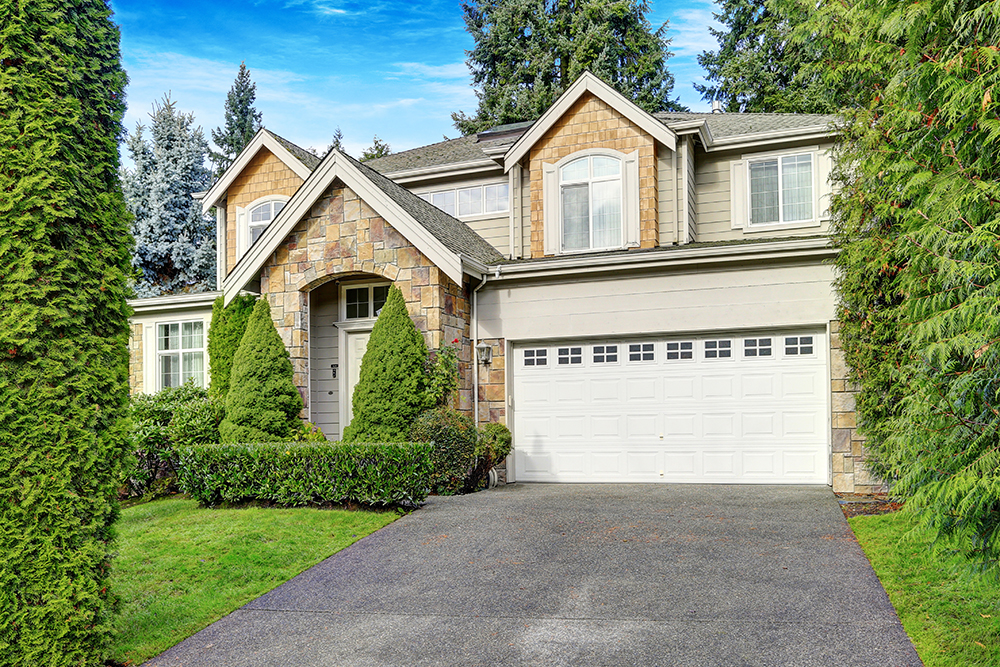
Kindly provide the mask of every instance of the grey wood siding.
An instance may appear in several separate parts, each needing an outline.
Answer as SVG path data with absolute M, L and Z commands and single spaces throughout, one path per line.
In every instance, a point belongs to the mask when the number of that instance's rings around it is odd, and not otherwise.
M 659 245 L 670 245 L 676 242 L 676 197 L 675 193 L 676 171 L 673 151 L 664 146 L 659 146 L 657 158 L 657 171 L 659 239 Z
M 339 360 L 339 332 L 334 324 L 337 320 L 339 312 L 337 298 L 339 288 L 337 282 L 330 282 L 317 288 L 310 293 L 310 420 L 320 428 L 329 440 L 340 440 L 339 372 L 338 379 L 333 379 L 331 364 L 339 364 L 338 372 L 344 367 Z
M 480 235 L 503 255 L 510 255 L 510 224 L 509 213 L 503 213 L 502 217 L 464 220 L 466 224 Z
M 688 238 L 689 242 L 701 241 L 697 226 L 698 198 L 698 193 L 696 183 L 696 173 L 695 154 L 696 150 L 693 139 L 688 136 L 687 140 L 689 143 L 687 154 L 687 181 L 686 186 L 689 194 L 688 199 L 687 215 L 685 222 L 688 228 Z
M 479 292 L 480 334 L 482 338 L 504 338 L 510 340 L 706 331 L 822 325 L 835 318 L 835 302 L 832 288 L 833 268 L 821 259 L 785 264 L 742 266 L 738 269 L 718 270 L 703 269 L 630 276 L 619 273 L 598 279 L 568 278 L 564 281 L 528 284 L 505 281 L 490 282 Z

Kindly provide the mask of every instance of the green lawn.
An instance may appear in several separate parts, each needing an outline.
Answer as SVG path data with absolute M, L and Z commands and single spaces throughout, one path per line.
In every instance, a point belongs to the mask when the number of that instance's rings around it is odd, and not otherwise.
M 861 516 L 852 518 L 849 522 L 896 609 L 905 629 L 927 667 L 983 667 L 1000 665 L 1000 584 L 997 580 L 970 573 L 968 563 L 960 557 L 943 550 L 932 550 L 929 532 L 918 530 L 908 537 L 915 524 L 912 518 L 901 512 L 879 516 Z
M 117 526 L 119 539 L 111 586 L 123 600 L 116 627 L 118 633 L 114 659 L 137 664 L 159 653 L 327 557 L 393 521 L 398 514 L 304 508 L 288 509 L 203 509 L 192 499 L 170 498 L 126 508 Z

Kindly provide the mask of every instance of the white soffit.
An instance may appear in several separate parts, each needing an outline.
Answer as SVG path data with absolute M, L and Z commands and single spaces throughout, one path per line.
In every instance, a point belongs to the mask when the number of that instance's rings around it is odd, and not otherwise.
M 387 222 L 423 253 L 441 270 L 460 286 L 463 281 L 463 259 L 452 252 L 429 231 L 372 182 L 353 164 L 333 148 L 312 174 L 297 191 L 252 247 L 239 260 L 225 282 L 223 290 L 226 305 L 248 284 L 257 277 L 263 265 L 335 179 L 339 179 Z
M 246 167 L 262 148 L 266 148 L 271 152 L 304 181 L 310 176 L 311 172 L 302 162 L 291 153 L 266 130 L 262 128 L 238 156 L 218 181 L 210 188 L 201 201 L 203 213 L 207 213 L 225 194 L 236 178 Z
M 676 150 L 676 134 L 661 122 L 626 98 L 588 70 L 576 80 L 544 114 L 511 146 L 504 159 L 504 172 L 508 171 L 524 157 L 530 149 L 584 94 L 589 92 L 600 99 L 648 133 L 658 141 L 672 150 Z

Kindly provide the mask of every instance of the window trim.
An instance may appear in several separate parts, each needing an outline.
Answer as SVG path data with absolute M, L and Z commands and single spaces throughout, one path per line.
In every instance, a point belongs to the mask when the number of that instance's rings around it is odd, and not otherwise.
M 269 194 L 252 201 L 244 207 L 236 206 L 236 234 L 237 258 L 241 257 L 249 251 L 250 245 L 251 212 L 258 207 L 268 202 L 283 202 L 286 206 L 291 197 L 278 194 Z M 278 216 L 274 216 L 268 224 L 269 227 Z
M 829 207 L 832 192 L 829 178 L 832 162 L 830 148 L 813 145 L 789 149 L 756 152 L 741 155 L 739 159 L 730 161 L 730 212 L 732 229 L 740 229 L 746 234 L 755 234 L 794 229 L 804 229 L 820 227 L 831 218 Z M 812 193 L 813 215 L 811 220 L 791 222 L 763 223 L 751 225 L 750 168 L 751 163 L 780 159 L 784 157 L 792 157 L 805 154 L 811 156 L 812 172 Z
M 520 348 L 520 368 L 525 369 L 533 369 L 548 368 L 555 365 L 549 363 L 553 358 L 548 355 L 550 348 L 542 346 L 529 346 Z M 530 364 L 525 363 L 528 358 L 526 352 L 532 352 L 531 360 L 535 361 L 539 358 L 536 354 L 540 351 L 544 352 L 545 363 L 541 364 L 534 363 Z
M 588 148 L 565 156 L 554 163 L 542 163 L 543 199 L 544 255 L 574 255 L 635 247 L 639 247 L 640 229 L 639 198 L 639 149 L 627 154 L 608 148 Z M 562 184 L 560 178 L 561 169 L 570 163 L 582 158 L 595 156 L 615 158 L 621 162 L 621 221 L 622 225 L 621 244 L 616 246 L 567 250 L 563 249 Z
M 745 176 L 746 190 L 746 230 L 775 229 L 814 226 L 819 224 L 818 207 L 817 161 L 816 150 L 785 152 L 777 154 L 758 155 L 746 160 Z M 810 204 L 813 212 L 809 219 L 788 222 L 784 221 L 784 204 L 781 200 L 782 194 L 782 160 L 795 157 L 807 156 L 810 162 L 811 188 Z M 761 223 L 752 223 L 752 216 L 751 165 L 772 161 L 776 161 L 778 165 L 778 208 L 779 218 L 777 222 Z
M 178 355 L 178 364 L 183 365 L 183 352 L 200 352 L 202 356 L 202 368 L 200 388 L 207 388 L 209 371 L 207 361 L 207 341 L 208 327 L 203 318 L 155 321 L 153 325 L 153 373 L 157 392 L 164 390 L 162 369 L 160 359 L 166 355 Z M 177 323 L 179 327 L 179 334 L 182 346 L 175 350 L 164 351 L 159 349 L 159 328 L 164 325 L 169 326 Z M 183 324 L 198 323 L 202 324 L 201 346 L 197 348 L 183 348 Z M 178 386 L 182 386 L 186 381 L 182 381 Z
M 457 219 L 465 221 L 483 220 L 510 216 L 512 194 L 509 181 L 505 179 L 465 186 L 457 185 L 451 188 L 420 190 L 413 192 L 420 198 L 430 203 L 433 195 L 449 192 L 453 192 L 455 199 L 455 214 L 448 214 Z M 485 209 L 485 188 L 493 186 L 506 186 L 508 190 L 507 205 L 505 209 L 489 213 L 483 212 L 478 214 L 464 215 L 459 215 L 459 191 L 479 188 L 481 192 L 481 201 Z
M 374 311 L 374 297 L 372 288 L 379 287 L 391 287 L 392 282 L 385 280 L 366 280 L 368 281 L 346 282 L 342 282 L 339 287 L 338 296 L 338 323 L 373 322 L 377 319 L 377 315 Z M 369 288 L 368 301 L 370 316 L 365 318 L 347 318 L 347 305 L 346 292 L 350 289 L 357 289 L 359 288 Z

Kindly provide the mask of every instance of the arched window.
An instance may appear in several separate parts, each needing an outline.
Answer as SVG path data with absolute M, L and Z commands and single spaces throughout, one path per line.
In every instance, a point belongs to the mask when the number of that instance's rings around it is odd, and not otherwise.
M 560 203 L 562 226 L 561 242 L 563 251 L 617 248 L 622 246 L 622 222 L 623 218 L 622 185 L 622 160 L 604 155 L 591 155 L 576 159 L 561 167 L 559 171 Z
M 272 200 L 263 202 L 252 207 L 249 212 L 248 221 L 248 248 L 253 246 L 270 223 L 278 214 L 282 209 L 286 202 L 282 200 Z

